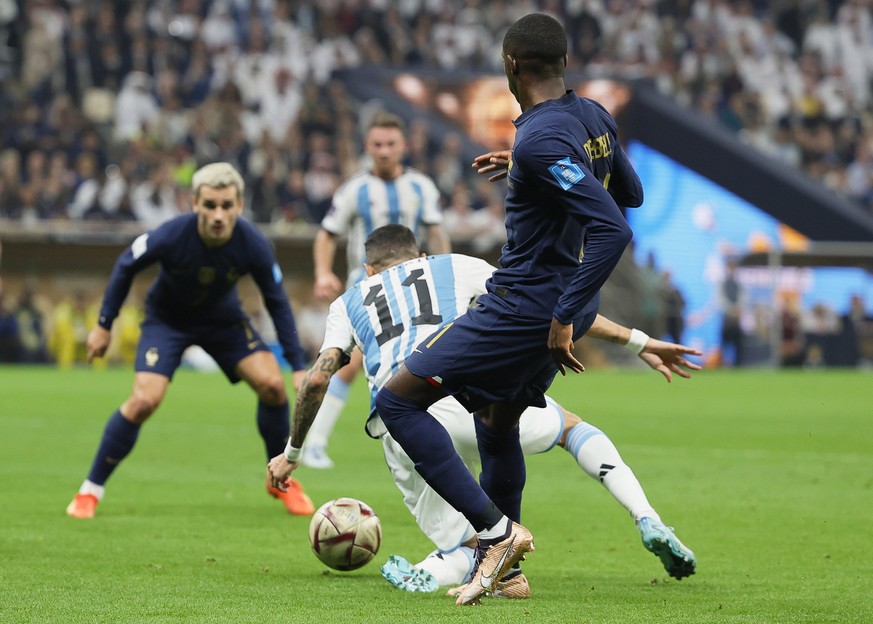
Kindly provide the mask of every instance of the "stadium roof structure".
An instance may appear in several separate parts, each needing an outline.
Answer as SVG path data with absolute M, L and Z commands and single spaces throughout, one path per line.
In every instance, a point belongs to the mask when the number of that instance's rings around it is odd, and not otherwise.
M 855 242 L 812 242 L 805 250 L 789 251 L 777 249 L 749 253 L 737 259 L 740 266 L 769 266 L 774 268 L 783 267 L 853 267 L 862 268 L 873 275 L 873 243 Z
M 837 194 L 802 172 L 783 163 L 738 140 L 737 136 L 694 111 L 684 108 L 659 93 L 648 82 L 633 82 L 633 96 L 620 118 L 624 138 L 632 138 L 644 143 L 720 185 L 814 241 L 873 242 L 873 215 L 858 204 Z

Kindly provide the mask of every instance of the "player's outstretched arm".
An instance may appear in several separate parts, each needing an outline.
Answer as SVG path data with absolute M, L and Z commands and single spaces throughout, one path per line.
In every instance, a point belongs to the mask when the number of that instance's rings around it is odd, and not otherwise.
M 701 366 L 687 360 L 686 355 L 702 356 L 702 352 L 687 346 L 654 339 L 639 330 L 627 328 L 599 314 L 586 334 L 590 337 L 612 342 L 623 345 L 635 353 L 649 366 L 663 375 L 667 381 L 671 382 L 673 373 L 685 378 L 691 378 L 689 371 L 701 370 Z
M 508 169 L 511 152 L 510 150 L 501 150 L 486 153 L 475 157 L 472 167 L 477 170 L 478 174 L 483 175 L 497 171 L 497 173 L 489 178 L 489 182 L 495 182 L 506 177 L 508 173 Z
M 305 438 L 323 402 L 331 377 L 349 360 L 340 348 L 330 348 L 321 353 L 312 367 L 304 376 L 296 397 L 291 428 L 291 434 L 284 453 L 272 458 L 268 465 L 268 476 L 272 486 L 285 492 L 285 481 L 299 464 L 299 458 Z

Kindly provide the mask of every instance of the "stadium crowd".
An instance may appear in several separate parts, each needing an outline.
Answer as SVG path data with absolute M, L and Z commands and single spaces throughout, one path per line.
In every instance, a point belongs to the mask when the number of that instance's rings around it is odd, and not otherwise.
M 248 179 L 250 216 L 261 223 L 319 222 L 339 182 L 360 166 L 362 129 L 369 106 L 353 101 L 344 84 L 332 78 L 334 70 L 373 64 L 500 72 L 500 59 L 493 53 L 507 26 L 523 14 L 539 9 L 558 15 L 571 35 L 571 65 L 584 68 L 588 75 L 651 79 L 659 89 L 737 133 L 743 141 L 809 173 L 837 192 L 873 208 L 873 105 L 870 98 L 873 67 L 873 14 L 868 0 L 699 1 L 615 0 L 492 0 L 328 0 L 129 0 L 124 2 L 57 0 L 0 0 L 0 217 L 15 219 L 101 219 L 138 221 L 149 228 L 189 204 L 184 190 L 196 166 L 216 159 L 233 163 Z M 500 199 L 458 159 L 455 138 L 433 136 L 425 119 L 411 120 L 409 162 L 438 180 L 446 209 L 457 207 L 459 227 L 469 223 L 471 211 L 490 206 L 499 214 Z M 478 217 L 487 231 L 500 219 Z

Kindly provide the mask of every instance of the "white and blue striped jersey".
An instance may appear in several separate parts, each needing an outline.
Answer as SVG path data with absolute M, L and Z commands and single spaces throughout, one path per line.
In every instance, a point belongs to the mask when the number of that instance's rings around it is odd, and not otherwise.
M 349 276 L 348 287 L 353 284 L 362 276 L 365 257 L 364 242 L 375 229 L 390 224 L 404 225 L 413 231 L 417 240 L 421 241 L 422 226 L 442 224 L 442 215 L 439 203 L 439 192 L 434 182 L 426 175 L 407 166 L 401 175 L 393 180 L 385 180 L 368 171 L 361 171 L 344 183 L 334 194 L 331 207 L 321 223 L 321 227 L 337 236 L 348 235 L 347 254 Z
M 445 254 L 409 260 L 358 282 L 330 305 L 322 351 L 336 347 L 348 353 L 357 345 L 364 356 L 364 369 L 370 388 L 372 398 L 399 369 L 421 340 L 465 312 L 473 299 L 485 292 L 485 283 L 496 268 L 483 260 L 459 254 Z M 370 419 L 366 429 L 371 436 L 377 437 L 385 432 L 381 422 Z

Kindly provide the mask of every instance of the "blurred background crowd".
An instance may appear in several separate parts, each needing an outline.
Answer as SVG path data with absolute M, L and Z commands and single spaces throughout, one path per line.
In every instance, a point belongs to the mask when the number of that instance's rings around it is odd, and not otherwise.
M 837 192 L 873 208 L 873 104 L 870 97 L 873 72 L 873 14 L 868 0 L 697 1 L 617 0 L 401 0 L 173 0 L 84 1 L 62 0 L 0 0 L 0 217 L 15 219 L 132 219 L 151 227 L 188 204 L 183 192 L 192 171 L 203 162 L 226 159 L 249 179 L 252 217 L 262 223 L 301 221 L 319 222 L 338 183 L 361 165 L 362 108 L 333 76 L 334 71 L 369 64 L 501 72 L 499 49 L 504 30 L 518 17 L 534 10 L 552 11 L 566 24 L 571 40 L 571 66 L 593 77 L 651 78 L 660 90 L 732 130 L 750 145 L 808 173 Z M 475 210 L 499 201 L 487 187 L 471 179 L 467 162 L 458 162 L 456 139 L 432 136 L 424 119 L 412 122 L 410 162 L 437 180 L 447 209 L 457 202 Z
M 229 161 L 246 176 L 248 217 L 279 232 L 320 222 L 338 185 L 363 165 L 362 134 L 371 111 L 367 102 L 356 101 L 334 72 L 371 65 L 501 73 L 500 43 L 508 25 L 531 11 L 549 11 L 564 23 L 570 37 L 570 65 L 590 77 L 648 79 L 680 105 L 698 110 L 751 147 L 806 173 L 840 195 L 873 210 L 873 11 L 870 0 L 488 0 L 0 0 L 0 219 L 25 224 L 49 220 L 135 222 L 148 229 L 189 208 L 189 177 L 198 166 L 211 161 Z M 503 238 L 501 191 L 475 176 L 461 153 L 457 135 L 438 133 L 423 118 L 409 120 L 409 164 L 432 176 L 440 189 L 449 235 L 474 234 L 483 247 L 492 247 Z M 673 291 L 663 309 L 682 309 Z

